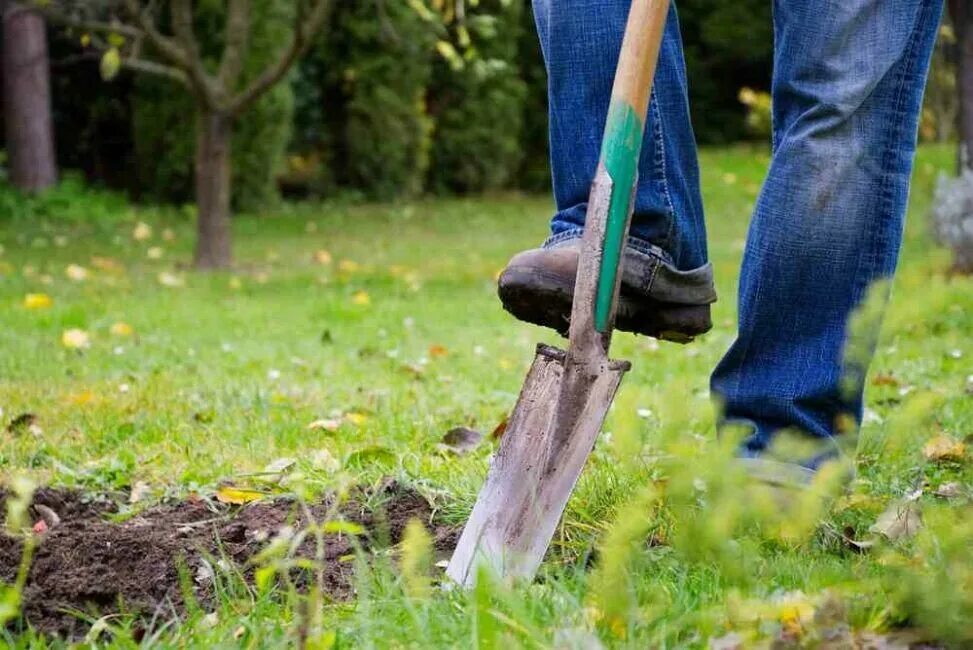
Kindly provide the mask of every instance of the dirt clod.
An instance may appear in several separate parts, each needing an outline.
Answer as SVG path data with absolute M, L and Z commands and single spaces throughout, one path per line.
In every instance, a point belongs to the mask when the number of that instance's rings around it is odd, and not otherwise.
M 39 631 L 71 639 L 82 637 L 89 626 L 77 613 L 96 617 L 119 612 L 167 620 L 183 611 L 182 573 L 191 577 L 196 598 L 204 604 L 212 595 L 212 579 L 192 579 L 212 576 L 213 565 L 232 563 L 249 580 L 254 568 L 249 561 L 286 525 L 299 530 L 307 523 L 299 503 L 288 498 L 262 501 L 239 507 L 201 499 L 156 506 L 118 523 L 104 518 L 118 509 L 109 501 L 70 491 L 43 489 L 36 493 L 34 503 L 56 513 L 60 520 L 39 539 L 24 594 L 23 611 L 25 620 Z M 398 542 L 408 521 L 416 517 L 434 531 L 438 547 L 455 543 L 455 532 L 433 524 L 431 506 L 418 492 L 390 480 L 374 490 L 363 490 L 336 509 L 342 517 L 363 527 L 368 532 L 356 542 L 367 551 Z M 354 563 L 346 561 L 357 546 L 348 535 L 330 534 L 325 537 L 324 565 L 325 591 L 334 599 L 352 597 Z M 11 582 L 21 561 L 22 540 L 0 532 L 0 580 Z M 336 511 L 327 499 L 309 506 L 315 520 L 320 521 Z M 315 540 L 309 535 L 297 551 L 298 556 L 314 558 Z M 306 584 L 307 575 L 292 576 L 298 585 Z

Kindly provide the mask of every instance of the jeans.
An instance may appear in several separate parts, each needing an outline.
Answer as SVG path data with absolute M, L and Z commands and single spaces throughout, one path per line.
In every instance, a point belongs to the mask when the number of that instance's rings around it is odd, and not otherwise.
M 848 422 L 861 422 L 864 375 L 875 337 L 855 344 L 866 353 L 845 357 L 849 319 L 875 281 L 892 276 L 900 247 L 923 92 L 944 0 L 774 0 L 773 153 L 769 171 L 752 215 L 740 277 L 738 336 L 712 375 L 710 389 L 721 405 L 723 423 L 744 423 L 748 432 L 741 451 L 746 456 L 767 455 L 782 431 L 801 431 L 800 437 L 820 444 L 794 461 L 812 469 L 836 449 Z M 578 236 L 584 223 L 589 185 L 596 169 L 613 77 L 630 0 L 534 0 L 534 12 L 549 79 L 551 163 L 556 212 L 551 225 L 552 242 Z M 668 263 L 685 272 L 707 265 L 705 230 L 694 137 L 690 122 L 687 79 L 675 6 L 668 18 L 647 119 L 630 236 L 666 251 Z

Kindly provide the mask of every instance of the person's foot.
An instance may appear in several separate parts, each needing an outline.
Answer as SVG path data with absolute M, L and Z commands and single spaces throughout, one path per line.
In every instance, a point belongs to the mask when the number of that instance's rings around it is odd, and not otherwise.
M 678 271 L 654 252 L 644 252 L 629 245 L 625 252 L 622 270 L 622 283 L 616 314 L 615 329 L 686 344 L 711 328 L 710 304 L 716 300 L 710 265 L 688 272 Z M 498 294 L 505 309 L 520 320 L 551 328 L 565 336 L 568 330 L 580 250 L 580 240 L 574 239 L 551 246 L 525 251 L 513 257 L 499 277 Z

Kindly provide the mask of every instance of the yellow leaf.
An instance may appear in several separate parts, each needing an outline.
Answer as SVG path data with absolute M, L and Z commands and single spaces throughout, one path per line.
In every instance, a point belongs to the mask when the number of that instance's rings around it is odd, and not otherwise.
M 120 69 L 121 65 L 121 56 L 117 47 L 110 47 L 103 55 L 100 62 L 100 73 L 103 80 L 108 81 L 114 78 Z
M 219 502 L 229 504 L 240 505 L 255 501 L 263 498 L 265 494 L 254 489 L 237 487 L 230 485 L 219 486 L 216 492 L 216 497 Z
M 23 302 L 24 307 L 28 309 L 46 309 L 52 307 L 53 301 L 50 296 L 44 293 L 27 293 Z
M 350 412 L 346 413 L 344 417 L 351 423 L 356 426 L 360 426 L 364 424 L 367 420 L 368 416 L 364 414 L 356 412 Z
M 338 270 L 343 273 L 354 273 L 360 269 L 360 266 L 356 261 L 344 259 L 339 262 L 338 266 Z
M 352 298 L 352 302 L 357 305 L 366 306 L 370 304 L 370 297 L 368 293 L 362 290 L 359 290 L 353 294 Z
M 937 461 L 961 461 L 965 458 L 966 448 L 964 443 L 953 439 L 945 435 L 940 435 L 926 443 L 923 449 L 923 454 L 928 460 Z
M 80 349 L 90 347 L 90 337 L 86 331 L 74 328 L 63 331 L 61 338 L 61 342 L 63 346 L 69 349 Z
M 152 228 L 144 222 L 139 222 L 133 230 L 131 237 L 137 241 L 144 241 L 152 237 Z
M 93 391 L 89 390 L 84 390 L 78 393 L 75 393 L 69 396 L 67 401 L 72 404 L 77 405 L 84 405 L 93 402 L 97 397 Z
M 433 344 L 429 347 L 428 352 L 429 356 L 433 358 L 445 357 L 449 354 L 447 348 L 439 344 Z
M 89 274 L 88 270 L 82 266 L 75 264 L 70 264 L 65 268 L 65 273 L 68 278 L 73 281 L 80 282 L 86 280 Z
M 81 35 L 80 42 L 82 47 L 86 48 L 90 45 L 91 41 L 90 33 L 85 33 Z
M 315 262 L 320 265 L 330 265 L 332 262 L 332 255 L 326 250 L 322 249 L 315 252 L 313 257 Z
M 307 429 L 312 430 L 323 430 L 331 432 L 337 431 L 340 427 L 342 423 L 340 419 L 329 418 L 331 419 L 320 419 L 313 421 L 307 425 Z
M 134 335 L 134 330 L 131 325 L 120 321 L 113 324 L 110 329 L 111 334 L 123 337 L 128 337 Z

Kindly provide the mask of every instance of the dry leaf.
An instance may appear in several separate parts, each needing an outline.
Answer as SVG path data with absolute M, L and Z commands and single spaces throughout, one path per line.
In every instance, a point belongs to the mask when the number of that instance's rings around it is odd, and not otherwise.
M 237 487 L 230 485 L 219 486 L 216 492 L 216 497 L 219 502 L 229 504 L 240 505 L 255 501 L 265 497 L 264 493 L 254 489 Z
M 498 440 L 502 438 L 506 431 L 509 421 L 509 417 L 505 417 L 493 430 L 490 435 L 492 440 Z
M 360 426 L 364 424 L 367 420 L 368 416 L 362 413 L 356 412 L 349 412 L 344 415 L 345 419 L 352 424 L 356 426 Z
M 93 256 L 90 260 L 91 265 L 98 270 L 114 274 L 118 274 L 124 271 L 124 267 L 114 259 L 98 256 Z
M 135 504 L 141 501 L 150 493 L 151 489 L 150 485 L 143 481 L 137 481 L 132 487 L 130 492 L 129 501 L 130 504 Z
M 133 327 L 127 323 L 119 321 L 113 324 L 110 328 L 110 333 L 116 336 L 127 337 L 131 336 L 135 333 Z
M 447 348 L 439 344 L 431 344 L 428 350 L 428 355 L 433 358 L 439 358 L 447 356 L 449 353 Z
M 311 465 L 316 469 L 322 470 L 329 473 L 334 473 L 340 469 L 340 462 L 326 449 L 320 449 L 312 453 L 311 458 Z
M 964 495 L 964 488 L 959 482 L 949 482 L 943 484 L 935 491 L 935 495 L 942 498 L 957 498 Z
M 185 281 L 180 276 L 170 272 L 163 271 L 158 274 L 157 279 L 161 285 L 172 288 L 183 286 Z
M 457 454 L 464 454 L 469 452 L 476 448 L 483 439 L 483 434 L 478 431 L 465 427 L 456 427 L 447 432 L 443 437 L 441 441 L 442 447 Z
M 875 523 L 869 528 L 870 532 L 880 534 L 893 542 L 914 536 L 922 526 L 921 511 L 917 501 L 922 493 L 921 489 L 892 504 L 886 511 L 881 514 Z
M 61 338 L 61 342 L 63 346 L 69 349 L 80 349 L 90 347 L 90 337 L 86 331 L 74 328 L 63 331 Z
M 37 310 L 50 308 L 53 304 L 53 300 L 48 294 L 42 293 L 27 293 L 24 298 L 23 305 L 26 309 Z
M 964 460 L 966 449 L 964 443 L 953 439 L 948 436 L 940 435 L 927 442 L 923 449 L 923 455 L 929 460 L 939 462 L 957 462 Z
M 320 265 L 329 265 L 333 262 L 331 254 L 326 250 L 322 249 L 316 251 L 313 256 L 315 262 Z
M 132 231 L 132 238 L 138 241 L 144 241 L 152 237 L 152 227 L 143 222 L 139 222 Z
M 896 387 L 900 385 L 900 382 L 892 375 L 879 373 L 873 377 L 871 382 L 873 386 L 887 386 Z
M 147 258 L 151 260 L 158 260 L 162 258 L 164 254 L 164 249 L 161 247 L 155 246 L 149 248 L 146 253 Z
M 65 272 L 66 276 L 72 281 L 79 282 L 86 280 L 88 277 L 89 273 L 87 269 L 77 264 L 71 264 L 66 267 Z
M 326 418 L 316 420 L 307 425 L 307 429 L 312 430 L 322 430 L 330 432 L 335 432 L 342 426 L 342 420 L 337 418 Z
M 31 427 L 36 425 L 37 417 L 34 413 L 27 412 L 14 417 L 7 426 L 6 429 L 8 433 L 19 434 L 27 430 Z

